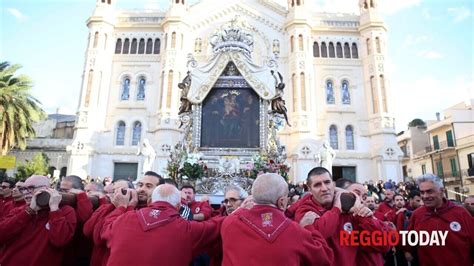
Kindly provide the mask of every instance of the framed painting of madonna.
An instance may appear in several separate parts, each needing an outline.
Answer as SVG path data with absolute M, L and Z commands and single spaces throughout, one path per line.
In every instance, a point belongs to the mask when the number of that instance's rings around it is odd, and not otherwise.
M 201 118 L 201 148 L 236 148 L 251 149 L 260 147 L 260 100 L 256 93 L 249 87 L 214 87 L 210 92 L 202 103 Z

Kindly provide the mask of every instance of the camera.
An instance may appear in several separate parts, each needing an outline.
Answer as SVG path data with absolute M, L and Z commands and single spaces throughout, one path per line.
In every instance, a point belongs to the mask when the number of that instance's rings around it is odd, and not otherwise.
M 36 202 L 37 206 L 41 207 L 42 208 L 49 207 L 50 195 L 47 191 L 43 191 L 37 195 L 36 198 Z
M 407 217 L 411 217 L 412 215 L 412 211 L 408 210 L 405 210 L 405 216 Z
M 350 212 L 349 211 L 354 205 L 356 201 L 356 198 L 354 194 L 345 192 L 347 193 L 342 193 L 340 197 L 341 205 L 342 212 L 346 213 Z
M 127 188 L 122 188 L 121 191 L 122 195 L 126 195 L 128 190 Z M 132 194 L 130 192 L 130 199 L 129 200 L 133 199 L 132 198 Z

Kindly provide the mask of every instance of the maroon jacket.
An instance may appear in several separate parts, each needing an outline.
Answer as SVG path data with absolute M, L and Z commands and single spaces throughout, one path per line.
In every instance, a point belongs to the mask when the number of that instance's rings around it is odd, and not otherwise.
M 441 208 L 435 209 L 431 209 L 425 206 L 420 207 L 413 212 L 408 229 L 408 230 L 425 231 L 448 231 L 445 247 L 439 246 L 422 246 L 418 247 L 418 253 L 420 265 L 441 266 L 449 265 L 466 266 L 472 266 L 474 262 L 474 220 L 468 212 L 464 208 L 457 206 L 451 202 L 443 199 L 444 202 Z
M 207 201 L 201 201 L 203 202 L 198 201 L 194 201 L 188 205 L 190 208 L 193 214 L 200 214 L 200 213 L 204 214 L 204 220 L 208 220 L 212 216 L 212 212 L 213 212 L 212 208 Z
M 320 217 L 316 219 L 313 225 L 316 229 L 320 231 L 322 235 L 326 240 L 329 246 L 334 251 L 334 265 L 343 265 L 345 266 L 356 265 L 356 258 L 358 250 L 358 246 L 340 246 L 340 232 L 343 230 L 347 231 L 356 230 L 364 230 L 368 231 L 383 230 L 381 224 L 373 217 L 368 217 L 366 218 L 349 214 L 342 214 L 338 208 L 333 207 L 332 209 L 328 210 L 315 201 L 314 197 L 311 197 L 303 202 L 296 211 L 295 217 L 295 221 L 299 222 L 306 212 L 312 211 L 319 215 Z M 379 252 L 385 250 L 385 247 L 378 247 L 380 248 Z
M 105 220 L 101 235 L 107 240 L 107 245 L 110 249 L 110 256 L 107 265 L 156 265 L 157 263 L 161 265 L 189 265 L 193 257 L 212 246 L 219 237 L 220 227 L 223 218 L 215 218 L 208 221 L 201 222 L 187 221 L 181 218 L 176 208 L 166 202 L 154 202 L 149 207 L 132 211 L 128 211 L 124 208 L 120 208 L 116 209 L 109 214 Z
M 101 205 L 92 215 L 89 219 L 84 225 L 83 230 L 84 235 L 89 238 L 93 240 L 94 246 L 92 252 L 90 266 L 105 266 L 107 262 L 110 252 L 106 245 L 106 242 L 100 238 L 100 233 L 103 226 L 104 221 L 107 215 L 115 209 L 115 205 L 108 203 Z
M 377 209 L 374 214 L 375 217 L 382 221 L 387 221 L 395 223 L 396 215 L 396 210 L 395 206 L 391 206 L 384 202 L 382 202 Z
M 48 210 L 41 210 L 35 215 L 29 215 L 26 211 L 26 205 L 12 210 L 7 217 L 0 222 L 0 247 L 5 243 L 5 248 L 0 251 L 0 265 L 20 265 L 24 266 L 33 265 L 61 265 L 61 261 L 63 257 L 63 249 L 71 240 L 74 234 L 77 222 L 74 210 L 68 206 L 63 206 L 59 210 L 52 212 Z
M 320 233 L 311 225 L 309 225 L 303 228 L 298 224 L 286 217 L 282 211 L 272 206 L 261 205 L 257 205 L 250 209 L 240 209 L 235 212 L 224 220 L 221 231 L 224 255 L 222 265 L 326 265 L 332 265 L 333 257 L 333 253 Z
M 10 211 L 18 207 L 24 206 L 26 204 L 25 200 L 16 201 L 12 200 L 13 201 L 9 201 L 4 204 L 3 207 L 0 207 L 0 220 L 8 215 Z

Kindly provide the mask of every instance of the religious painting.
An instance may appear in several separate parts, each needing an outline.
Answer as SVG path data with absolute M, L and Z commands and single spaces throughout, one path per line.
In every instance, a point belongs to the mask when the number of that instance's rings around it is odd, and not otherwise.
M 214 87 L 203 102 L 202 107 L 201 142 L 201 147 L 206 148 L 258 148 L 260 143 L 259 130 L 259 115 L 260 105 L 259 98 L 255 92 L 250 88 L 218 88 Z

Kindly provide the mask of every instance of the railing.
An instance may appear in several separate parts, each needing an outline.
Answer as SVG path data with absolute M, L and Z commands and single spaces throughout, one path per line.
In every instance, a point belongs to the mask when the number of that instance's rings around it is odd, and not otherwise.
M 469 169 L 465 169 L 461 170 L 461 175 L 464 177 L 474 177 L 474 170 L 471 171 L 471 176 L 469 173 Z
M 450 148 L 454 148 L 454 143 L 449 143 L 449 145 L 447 141 L 440 141 L 438 147 L 430 146 L 425 147 L 425 149 L 421 151 L 416 152 L 415 155 L 419 157 L 431 152 L 435 151 L 442 150 Z

